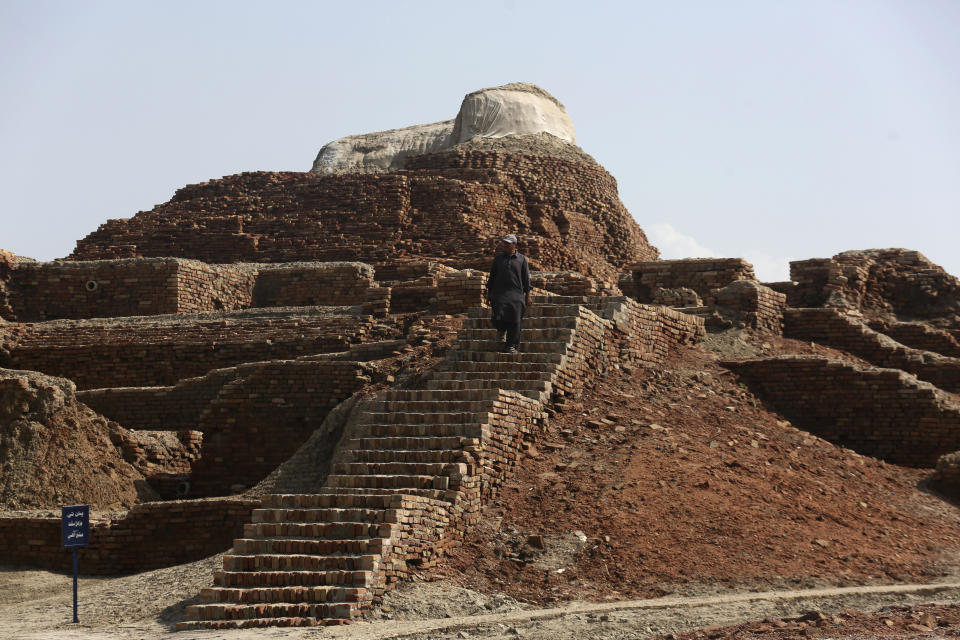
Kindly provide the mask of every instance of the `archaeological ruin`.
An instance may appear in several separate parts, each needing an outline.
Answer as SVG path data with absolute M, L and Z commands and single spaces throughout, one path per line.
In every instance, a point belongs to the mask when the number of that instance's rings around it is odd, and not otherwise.
M 542 451 L 562 450 L 554 424 L 581 394 L 614 374 L 641 379 L 725 336 L 747 336 L 763 349 L 710 356 L 730 379 L 790 425 L 858 455 L 929 472 L 929 487 L 949 499 L 960 492 L 960 281 L 912 249 L 861 250 L 791 263 L 790 282 L 762 283 L 742 258 L 663 260 L 619 199 L 616 180 L 578 146 L 564 105 L 534 85 L 513 84 L 468 94 L 452 121 L 339 139 L 321 148 L 310 172 L 251 172 L 185 186 L 152 210 L 102 223 L 62 259 L 43 263 L 0 250 L 0 563 L 67 570 L 71 557 L 61 549 L 58 505 L 91 504 L 95 514 L 91 545 L 83 551 L 84 572 L 106 576 L 166 567 L 224 552 L 222 566 L 177 625 L 180 629 L 345 624 L 369 613 L 398 583 L 454 559 L 518 472 Z M 506 233 L 516 233 L 533 271 L 521 354 L 501 353 L 490 319 L 485 282 L 495 244 Z M 620 423 L 584 407 L 594 429 L 664 431 L 658 422 L 623 416 Z M 574 469 L 566 462 L 548 471 L 558 484 Z M 724 452 L 728 436 L 715 436 L 710 446 Z

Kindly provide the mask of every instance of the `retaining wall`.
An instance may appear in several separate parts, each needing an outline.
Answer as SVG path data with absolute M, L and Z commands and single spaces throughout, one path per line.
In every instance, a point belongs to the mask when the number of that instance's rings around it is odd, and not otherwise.
M 797 426 L 838 444 L 894 463 L 916 467 L 934 467 L 939 456 L 960 449 L 960 406 L 952 397 L 933 386 L 897 369 L 863 368 L 841 361 L 809 356 L 782 356 L 777 358 L 722 362 L 724 366 L 738 373 L 767 403 Z
M 180 379 L 202 375 L 213 369 L 228 367 L 247 362 L 292 359 L 302 355 L 345 351 L 354 343 L 396 337 L 400 329 L 392 324 L 375 324 L 369 316 L 264 311 L 255 313 L 246 312 L 217 317 L 190 317 L 128 318 L 106 321 L 61 321 L 21 326 L 4 364 L 10 368 L 32 370 L 72 379 L 80 389 L 132 386 L 168 386 Z
M 201 559 L 229 548 L 233 539 L 242 536 L 243 525 L 250 522 L 252 510 L 260 506 L 260 499 L 232 497 L 215 499 L 145 503 L 134 507 L 121 519 L 91 522 L 91 545 L 80 550 L 80 570 L 82 574 L 103 575 L 131 573 L 174 565 Z M 72 553 L 61 547 L 61 519 L 57 517 L 0 517 L 0 564 L 39 567 L 64 571 L 72 568 Z
M 702 298 L 707 299 L 713 291 L 740 280 L 756 280 L 752 265 L 741 258 L 718 259 L 710 258 L 697 258 L 694 259 L 650 261 L 633 264 L 629 269 L 632 275 L 632 284 L 621 279 L 621 284 L 631 288 L 635 299 L 642 303 L 652 303 L 657 289 L 667 289 L 688 288 L 693 290 Z
M 904 370 L 942 389 L 956 393 L 960 391 L 960 359 L 947 357 L 934 353 L 910 348 L 872 329 L 857 319 L 852 318 L 835 309 L 788 309 L 784 312 L 786 337 L 817 342 L 851 353 L 877 366 Z

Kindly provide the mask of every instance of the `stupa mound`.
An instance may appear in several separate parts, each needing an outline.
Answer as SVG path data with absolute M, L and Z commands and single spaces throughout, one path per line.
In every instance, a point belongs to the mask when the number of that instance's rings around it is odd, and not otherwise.
M 319 174 L 351 173 L 355 172 L 374 173 L 403 169 L 407 156 L 441 151 L 469 141 L 533 135 L 549 135 L 562 145 L 575 146 L 575 135 L 573 125 L 565 108 L 556 98 L 535 85 L 527 83 L 513 83 L 502 86 L 475 91 L 465 96 L 455 119 L 386 131 L 348 136 L 326 144 L 320 151 L 313 165 L 312 172 Z M 540 151 L 546 155 L 552 150 L 545 145 Z

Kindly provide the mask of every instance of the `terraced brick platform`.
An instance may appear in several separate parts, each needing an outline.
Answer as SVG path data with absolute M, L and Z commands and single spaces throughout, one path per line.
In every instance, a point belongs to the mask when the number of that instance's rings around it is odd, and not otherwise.
M 215 586 L 202 592 L 203 603 L 188 607 L 188 618 L 177 629 L 348 624 L 415 568 L 431 567 L 458 544 L 464 532 L 477 522 L 484 503 L 490 501 L 522 457 L 525 445 L 534 441 L 547 427 L 546 405 L 552 398 L 575 392 L 596 372 L 622 356 L 634 362 L 653 359 L 669 343 L 681 343 L 703 334 L 700 322 L 664 308 L 644 308 L 624 298 L 554 297 L 536 298 L 524 322 L 523 354 L 500 354 L 495 330 L 487 328 L 489 309 L 473 308 L 446 362 L 434 372 L 423 390 L 388 390 L 375 398 L 353 428 L 350 439 L 339 450 L 325 485 L 314 494 L 269 494 L 224 559 L 223 569 L 215 577 Z M 648 331 L 638 330 L 636 318 L 645 318 Z

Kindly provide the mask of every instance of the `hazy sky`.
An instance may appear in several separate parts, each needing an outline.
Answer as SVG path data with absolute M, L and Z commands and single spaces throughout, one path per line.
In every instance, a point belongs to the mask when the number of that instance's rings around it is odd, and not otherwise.
M 960 268 L 960 0 L 846 0 L 654 2 L 365 2 L 347 6 L 341 2 L 58 2 L 1 0 L 0 16 L 0 248 L 44 260 L 63 256 L 107 218 L 127 217 L 167 200 L 178 187 L 246 170 L 308 170 L 321 145 L 340 136 L 453 118 L 465 92 L 515 81 L 535 82 L 564 102 L 577 130 L 578 142 L 617 178 L 623 202 L 666 257 L 741 256 L 753 261 L 762 280 L 786 279 L 788 260 L 829 256 L 844 250 L 896 246 L 918 249 L 956 275 Z

